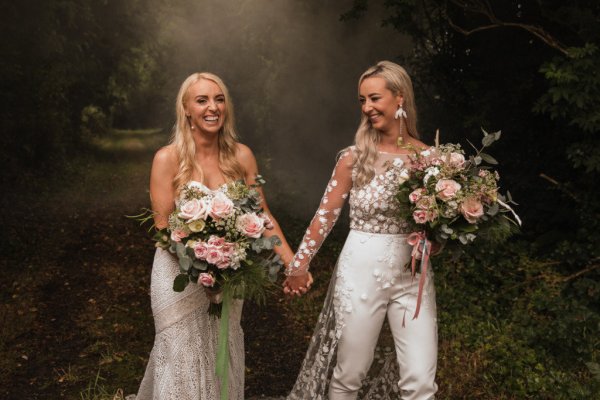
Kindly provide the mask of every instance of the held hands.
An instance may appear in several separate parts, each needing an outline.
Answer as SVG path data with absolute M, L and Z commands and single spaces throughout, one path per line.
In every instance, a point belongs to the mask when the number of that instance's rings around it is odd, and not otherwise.
M 305 274 L 294 276 L 288 276 L 285 280 L 283 284 L 283 289 L 284 293 L 292 297 L 296 296 L 300 297 L 308 291 L 313 282 L 313 278 L 311 272 L 306 272 Z

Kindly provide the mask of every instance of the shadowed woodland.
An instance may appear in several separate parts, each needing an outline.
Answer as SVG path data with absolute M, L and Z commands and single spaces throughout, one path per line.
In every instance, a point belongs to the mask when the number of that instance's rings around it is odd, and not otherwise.
M 292 246 L 296 246 L 320 199 L 338 150 L 350 144 L 359 118 L 355 84 L 362 70 L 380 59 L 389 59 L 405 66 L 413 78 L 423 140 L 431 144 L 437 128 L 443 142 L 480 143 L 482 128 L 503 134 L 489 151 L 499 162 L 502 190 L 510 189 L 524 223 L 521 232 L 499 247 L 471 246 L 461 258 L 435 258 L 440 350 L 438 364 L 439 399 L 588 399 L 600 397 L 600 210 L 598 182 L 600 171 L 600 5 L 590 1 L 403 0 L 251 1 L 65 0 L 49 1 L 27 0 L 5 4 L 1 13 L 0 110 L 2 173 L 0 265 L 0 397 L 8 399 L 119 399 L 137 391 L 155 335 L 148 292 L 154 247 L 145 229 L 126 217 L 148 206 L 148 176 L 153 153 L 167 142 L 174 119 L 173 102 L 180 82 L 193 71 L 208 70 L 221 75 L 232 91 L 240 136 L 257 154 L 268 200 Z M 301 300 L 287 301 L 276 287 L 265 306 L 246 303 L 243 320 L 246 342 L 246 397 L 284 396 L 293 384 L 327 288 L 327 281 L 348 228 L 341 220 L 314 262 L 315 288 Z

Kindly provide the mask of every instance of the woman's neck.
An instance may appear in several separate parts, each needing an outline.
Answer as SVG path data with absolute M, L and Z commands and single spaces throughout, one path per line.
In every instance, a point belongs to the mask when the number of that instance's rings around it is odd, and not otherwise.
M 218 155 L 219 150 L 218 139 L 218 135 L 207 135 L 200 132 L 194 132 L 193 137 L 195 144 L 195 151 L 196 155 L 205 158 L 213 156 Z

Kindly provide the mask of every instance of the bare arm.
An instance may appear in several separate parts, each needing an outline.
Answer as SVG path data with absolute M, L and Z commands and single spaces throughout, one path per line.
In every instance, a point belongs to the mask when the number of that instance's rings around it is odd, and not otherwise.
M 166 146 L 157 151 L 153 160 L 150 179 L 150 192 L 151 206 L 154 213 L 154 221 L 157 229 L 161 229 L 168 226 L 168 217 L 175 207 L 174 201 L 175 199 L 175 190 L 173 186 L 173 180 L 177 171 L 177 158 L 171 146 Z
M 281 245 L 275 247 L 275 251 L 281 258 L 285 265 L 292 261 L 293 253 L 275 217 L 271 213 L 267 204 L 263 189 L 259 186 L 258 190 L 260 193 L 262 199 L 261 204 L 263 210 L 270 218 L 273 224 L 273 229 L 267 230 L 265 231 L 264 236 L 268 237 L 273 235 L 277 235 L 281 241 Z M 256 183 L 256 177 L 258 174 L 258 168 L 256 160 L 250 148 L 242 144 L 238 144 L 237 154 L 238 160 L 242 165 L 246 172 L 245 180 L 247 184 L 252 184 Z

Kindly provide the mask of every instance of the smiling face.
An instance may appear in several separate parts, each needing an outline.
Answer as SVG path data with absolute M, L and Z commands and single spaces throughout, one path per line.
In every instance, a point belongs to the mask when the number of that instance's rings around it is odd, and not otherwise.
M 219 86 L 213 81 L 206 79 L 201 79 L 191 85 L 187 93 L 186 99 L 184 104 L 187 117 L 194 130 L 197 130 L 205 134 L 217 134 L 223 126 L 226 115 L 225 95 Z
M 373 127 L 379 131 L 388 131 L 399 125 L 394 117 L 397 110 L 403 99 L 401 95 L 395 95 L 387 88 L 385 79 L 377 76 L 373 76 L 363 80 L 359 88 L 359 100 L 361 104 L 361 111 L 368 119 Z

